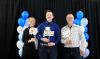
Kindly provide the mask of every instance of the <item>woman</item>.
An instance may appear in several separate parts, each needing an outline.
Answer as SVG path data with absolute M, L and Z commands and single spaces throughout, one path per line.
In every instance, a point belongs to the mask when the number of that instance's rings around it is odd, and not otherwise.
M 23 52 L 22 59 L 36 59 L 36 54 L 37 56 L 36 51 L 36 47 L 35 43 L 37 42 L 36 37 L 35 37 L 37 33 L 37 29 L 34 27 L 36 22 L 35 18 L 33 17 L 31 17 L 28 19 L 29 27 L 24 30 L 23 35 L 23 39 L 22 39 L 24 43 L 23 50 Z

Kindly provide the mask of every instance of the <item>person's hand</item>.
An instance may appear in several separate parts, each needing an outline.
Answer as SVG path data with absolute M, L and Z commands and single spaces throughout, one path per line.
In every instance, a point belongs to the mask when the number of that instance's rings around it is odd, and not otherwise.
M 35 42 L 36 40 L 36 38 L 31 38 L 31 42 Z
M 71 40 L 67 40 L 66 43 L 68 45 L 72 45 L 72 41 Z
M 29 40 L 28 39 L 28 43 L 31 43 L 33 41 Z
M 32 39 L 28 40 L 28 43 L 35 42 L 37 40 L 34 38 L 30 38 Z
M 80 50 L 80 55 L 83 56 L 84 55 L 84 51 Z
M 49 44 L 48 42 L 48 46 L 54 46 L 56 44 L 54 42 L 50 42 Z
M 49 39 L 45 38 L 44 38 L 41 40 L 48 43 L 49 41 Z

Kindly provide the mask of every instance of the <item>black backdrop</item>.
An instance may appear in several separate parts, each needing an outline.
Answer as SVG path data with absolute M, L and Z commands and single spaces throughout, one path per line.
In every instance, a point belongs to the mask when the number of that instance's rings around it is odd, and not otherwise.
M 98 0 L 0 0 L 0 58 L 5 59 L 20 59 L 17 53 L 18 50 L 16 46 L 16 43 L 18 39 L 17 38 L 18 33 L 17 33 L 16 29 L 18 25 L 17 23 L 17 19 L 20 17 L 20 13 L 24 10 L 28 10 L 30 12 L 30 16 L 34 16 L 37 20 L 37 24 L 36 26 L 40 23 L 44 21 L 44 14 L 45 10 L 50 9 L 54 12 L 55 16 L 55 20 L 54 21 L 61 27 L 65 25 L 66 25 L 65 18 L 66 13 L 71 12 L 75 15 L 78 10 L 82 10 L 85 14 L 85 17 L 88 18 L 89 22 L 88 29 L 89 27 L 89 31 L 88 32 L 90 36 L 90 38 L 88 42 L 89 42 L 89 47 L 87 48 L 89 48 L 91 53 L 87 59 L 100 59 L 99 41 L 100 41 L 99 37 L 100 29 L 100 10 L 99 12 L 100 8 L 100 3 L 99 5 L 100 1 Z M 63 56 L 60 55 L 63 55 L 63 51 L 62 51 L 63 49 L 61 44 L 59 44 L 58 49 L 59 47 L 59 51 L 58 55 L 59 53 L 58 59 L 63 59 Z

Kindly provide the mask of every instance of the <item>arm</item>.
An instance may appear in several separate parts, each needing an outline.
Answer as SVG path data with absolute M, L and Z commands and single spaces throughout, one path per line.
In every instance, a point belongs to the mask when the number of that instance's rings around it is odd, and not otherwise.
M 40 42 L 43 37 L 42 38 L 43 33 L 42 32 L 43 28 L 42 30 L 42 25 L 41 23 L 38 27 L 38 32 L 36 36 L 36 37 Z
M 22 40 L 24 43 L 28 43 L 28 28 L 26 28 L 23 32 Z
M 56 39 L 55 43 L 57 46 L 58 43 L 61 39 L 61 34 L 60 29 L 58 25 L 56 25 L 56 27 L 55 38 Z
M 61 30 L 61 43 L 65 44 L 66 42 L 66 38 L 64 34 L 63 27 Z

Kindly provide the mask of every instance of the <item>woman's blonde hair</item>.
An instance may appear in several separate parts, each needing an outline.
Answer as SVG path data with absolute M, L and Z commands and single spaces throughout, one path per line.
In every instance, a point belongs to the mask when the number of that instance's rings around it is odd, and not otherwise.
M 35 17 L 29 17 L 28 20 L 29 23 L 33 21 L 36 21 Z

